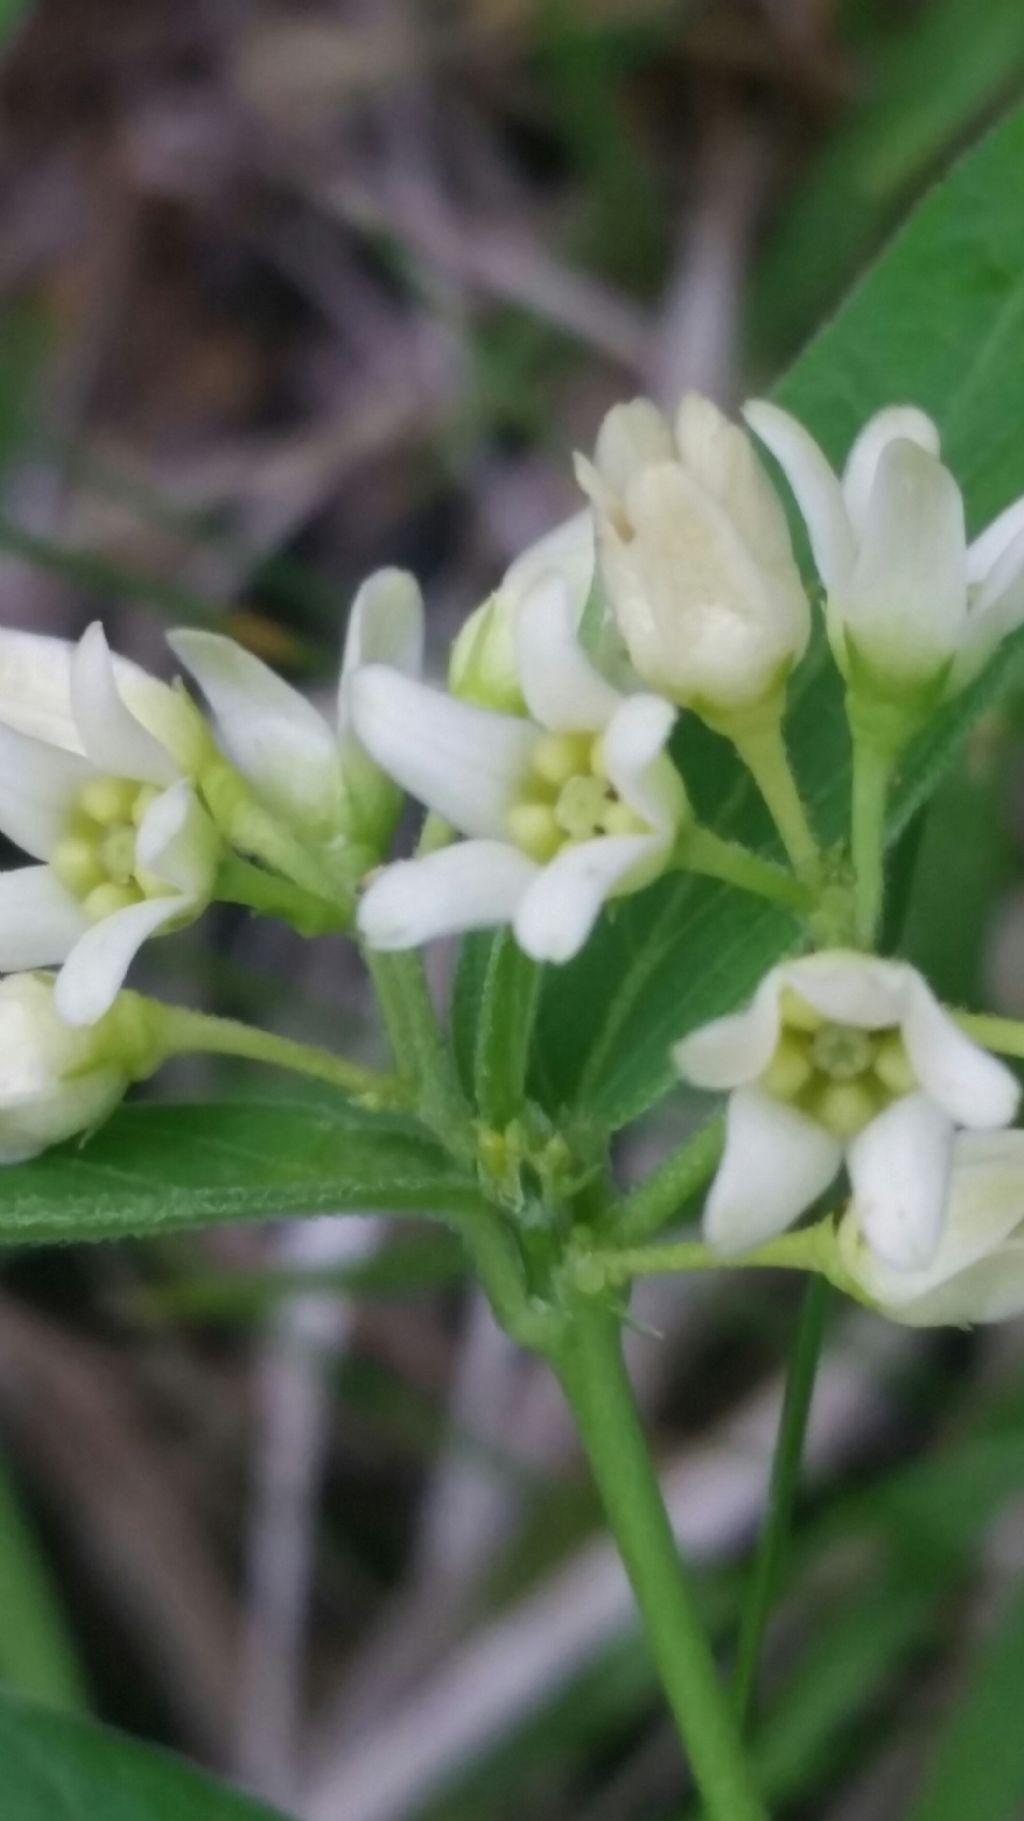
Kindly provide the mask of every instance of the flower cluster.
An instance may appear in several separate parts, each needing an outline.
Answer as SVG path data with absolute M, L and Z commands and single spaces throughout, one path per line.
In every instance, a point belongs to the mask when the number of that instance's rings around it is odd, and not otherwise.
M 1024 500 L 968 544 L 961 491 L 941 458 L 937 426 L 913 405 L 882 410 L 858 434 L 840 478 L 804 426 L 773 403 L 748 403 L 742 429 L 703 397 L 685 396 L 672 422 L 644 398 L 613 408 L 577 474 L 586 504 L 517 560 L 463 627 L 451 652 L 446 689 L 423 681 L 423 609 L 417 583 L 397 569 L 372 575 L 352 604 L 335 711 L 330 719 L 235 641 L 205 630 L 178 630 L 168 642 L 207 706 L 110 653 L 97 625 L 78 643 L 0 632 L 0 830 L 37 863 L 0 876 L 0 1157 L 20 1157 L 98 1120 L 154 1059 L 125 1049 L 120 989 L 143 942 L 191 922 L 220 897 L 286 916 L 302 930 L 356 927 L 371 950 L 406 949 L 445 935 L 505 925 L 535 963 L 567 963 L 583 948 L 606 904 L 645 890 L 671 872 L 702 871 L 791 907 L 809 951 L 767 973 L 748 1007 L 686 1035 L 673 1054 L 689 1084 L 728 1095 L 725 1151 L 706 1204 L 706 1237 L 723 1253 L 748 1251 L 796 1223 L 845 1170 L 851 1201 L 835 1235 L 837 1267 L 862 1295 L 910 1321 L 988 1316 L 1024 1299 L 1014 1234 L 1024 1211 L 1024 1134 L 1007 1132 L 1018 1107 L 1018 1084 L 906 963 L 877 956 L 887 787 L 905 746 L 1024 619 Z M 758 447 L 779 464 L 803 518 L 816 567 L 827 643 L 843 680 L 854 758 L 849 850 L 823 855 L 789 762 L 783 730 L 788 686 L 813 637 L 812 598 L 795 558 L 787 511 Z M 672 744 L 679 715 L 694 715 L 735 747 L 773 820 L 786 863 L 740 846 L 698 822 Z M 389 858 L 404 792 L 430 812 L 413 857 Z

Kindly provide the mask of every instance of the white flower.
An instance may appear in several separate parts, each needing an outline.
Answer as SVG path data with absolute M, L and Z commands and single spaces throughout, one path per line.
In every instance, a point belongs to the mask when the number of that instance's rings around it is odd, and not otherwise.
M 749 424 L 784 469 L 805 519 L 819 574 L 826 588 L 829 634 L 839 667 L 854 686 L 860 674 L 869 687 L 893 693 L 924 691 L 937 696 L 955 692 L 976 674 L 1001 640 L 1024 620 L 1024 498 L 1012 505 L 969 545 L 966 541 L 963 500 L 955 480 L 939 458 L 939 431 L 921 410 L 908 406 L 886 408 L 868 421 L 852 447 L 840 481 L 817 444 L 797 420 L 773 404 L 755 400 L 744 409 Z
M 776 966 L 766 975 L 748 1008 L 697 1030 L 677 1046 L 673 1056 L 684 1079 L 701 1088 L 730 1091 L 725 1153 L 708 1200 L 705 1218 L 709 1240 L 726 1251 L 743 1251 L 787 1227 L 829 1186 L 846 1160 L 864 1236 L 877 1255 L 898 1269 L 922 1268 L 930 1262 L 940 1241 L 953 1134 L 956 1126 L 986 1130 L 1006 1126 L 1015 1115 L 1020 1093 L 1012 1073 L 964 1034 L 911 965 L 837 949 Z
M 810 630 L 810 610 L 793 556 L 785 513 L 748 438 L 707 400 L 693 393 L 682 398 L 673 430 L 653 404 L 641 398 L 611 410 L 598 436 L 594 465 L 579 459 L 577 473 L 595 508 L 600 572 L 634 667 L 646 683 L 706 715 L 743 711 L 777 694 L 806 647 Z
M 214 713 L 218 736 L 226 753 L 266 808 L 317 844 L 355 838 L 382 847 L 398 808 L 396 793 L 356 743 L 351 724 L 350 685 L 359 665 L 385 662 L 413 675 L 422 668 L 423 614 L 419 589 L 413 577 L 397 569 L 384 569 L 369 577 L 358 591 L 349 616 L 333 727 L 300 692 L 230 638 L 198 630 L 179 630 L 168 636 L 171 648 L 200 685 Z
M 939 1243 L 928 1266 L 915 1270 L 897 1270 L 878 1257 L 865 1240 L 860 1208 L 854 1197 L 838 1231 L 838 1250 L 843 1269 L 868 1299 L 894 1320 L 916 1326 L 957 1325 L 1001 1321 L 1024 1311 L 1024 1132 L 1015 1130 L 985 1134 L 962 1133 L 954 1141 L 946 1219 Z
M 0 1165 L 21 1162 L 79 1132 L 88 1131 L 106 1119 L 128 1089 L 131 1075 L 100 1026 L 86 1031 L 69 1026 L 56 1012 L 52 980 L 33 974 L 17 974 L 0 981 Z
M 455 699 L 382 667 L 367 667 L 352 682 L 354 728 L 369 752 L 398 782 L 470 839 L 422 858 L 388 867 L 373 881 L 360 906 L 359 924 L 373 947 L 406 948 L 438 935 L 512 921 L 519 945 L 537 960 L 564 961 L 581 948 L 606 898 L 638 889 L 663 871 L 688 810 L 684 788 L 664 749 L 675 717 L 671 705 L 648 695 L 623 698 L 594 668 L 576 643 L 572 602 L 564 580 L 554 575 L 540 581 L 522 605 L 516 627 L 521 686 L 533 720 L 519 719 Z
M 0 830 L 41 864 L 0 874 L 0 971 L 17 971 L 63 962 L 54 998 L 60 1015 L 73 1024 L 92 1024 L 109 1008 L 138 949 L 148 937 L 196 917 L 211 899 L 219 857 L 220 842 L 184 771 L 198 761 L 203 739 L 202 722 L 184 696 L 110 654 L 100 625 L 92 625 L 76 648 L 60 640 L 0 631 Z
M 497 589 L 467 618 L 452 646 L 448 676 L 450 692 L 468 701 L 513 714 L 522 714 L 525 706 L 520 683 L 516 647 L 516 623 L 524 600 L 542 577 L 552 571 L 564 579 L 573 604 L 574 622 L 578 625 L 590 593 L 594 570 L 594 536 L 591 512 L 585 509 L 563 522 L 522 553 L 510 566 Z

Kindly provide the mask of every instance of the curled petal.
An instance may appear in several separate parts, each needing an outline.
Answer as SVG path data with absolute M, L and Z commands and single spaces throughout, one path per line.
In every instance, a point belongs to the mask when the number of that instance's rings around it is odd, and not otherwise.
M 906 1320 L 924 1322 L 993 1319 L 978 1312 L 980 1304 L 991 1306 L 999 1301 L 995 1284 L 984 1285 L 980 1276 L 966 1284 L 963 1276 L 987 1260 L 996 1273 L 1002 1269 L 1006 1243 L 1024 1222 L 1024 1132 L 962 1133 L 954 1139 L 945 1217 L 939 1242 L 928 1265 L 918 1269 L 896 1269 L 863 1241 L 861 1210 L 854 1197 L 840 1227 L 839 1246 L 845 1267 L 875 1302 Z
M 949 1117 L 925 1093 L 914 1093 L 894 1102 L 874 1119 L 850 1144 L 846 1158 L 860 1225 L 867 1242 L 881 1258 L 898 1270 L 921 1269 L 931 1261 L 940 1239 L 947 1198 L 954 1127 Z
M 866 1029 L 879 1029 L 897 1025 L 901 1020 L 910 983 L 919 978 L 906 964 L 877 958 L 852 950 L 831 950 L 784 964 L 780 972 L 785 981 L 823 1017 L 831 1021 Z
M 586 941 L 604 902 L 618 891 L 645 883 L 656 877 L 665 856 L 665 844 L 659 837 L 650 835 L 602 836 L 564 847 L 529 886 L 515 918 L 514 933 L 521 948 L 538 961 L 565 962 L 577 953 Z
M 350 699 L 353 731 L 366 752 L 398 784 L 467 835 L 499 838 L 504 834 L 508 810 L 515 799 L 537 738 L 537 730 L 524 720 L 465 703 L 382 665 L 361 667 L 351 678 Z
M 967 573 L 970 584 L 984 584 L 1009 549 L 1024 532 L 1024 495 L 1007 507 L 969 546 L 967 554 Z
M 595 544 L 592 512 L 587 508 L 583 508 L 536 541 L 511 563 L 500 585 L 500 594 L 516 606 L 542 577 L 553 571 L 562 577 L 568 587 L 577 619 L 586 601 L 593 578 L 595 563 Z
M 119 678 L 100 622 L 94 622 L 85 632 L 74 653 L 71 665 L 71 699 L 75 720 L 86 755 L 99 771 L 114 776 L 162 785 L 174 782 L 180 770 L 163 743 L 150 732 L 127 705 L 119 687 Z M 164 687 L 148 679 L 158 691 Z
M 172 923 L 186 919 L 196 908 L 190 900 L 176 896 L 145 900 L 118 911 L 91 926 L 74 945 L 59 974 L 55 989 L 55 1005 L 61 1017 L 74 1027 L 95 1024 L 112 1006 L 131 964 L 144 942 Z
M 1016 1115 L 1021 1093 L 1015 1076 L 1005 1065 L 967 1036 L 939 1003 L 925 982 L 914 970 L 908 969 L 906 1014 L 903 1021 L 903 1034 L 908 1056 L 920 1085 L 956 1124 L 981 1130 L 993 1130 L 1008 1125 Z
M 345 728 L 348 718 L 346 681 L 359 666 L 370 663 L 387 664 L 410 676 L 418 676 L 422 670 L 424 653 L 424 615 L 421 591 L 414 575 L 397 568 L 384 568 L 369 576 L 359 588 L 352 606 L 347 627 L 339 688 L 338 711 L 339 727 Z
M 784 971 L 776 967 L 765 976 L 748 1007 L 741 1011 L 717 1019 L 693 1032 L 673 1047 L 673 1060 L 683 1079 L 696 1087 L 713 1091 L 723 1091 L 751 1084 L 763 1073 L 774 1053 L 781 1030 L 780 996 L 784 980 Z
M 0 724 L 0 831 L 33 858 L 47 859 L 64 833 L 77 796 L 84 784 L 95 775 L 92 765 L 77 754 L 43 740 L 24 735 Z
M 305 697 L 232 639 L 203 631 L 182 630 L 169 635 L 169 645 L 200 686 L 216 718 L 219 739 L 233 763 L 273 811 L 304 824 L 316 819 L 330 822 L 338 810 L 338 768 L 336 740 L 322 716 Z
M 0 972 L 14 973 L 58 963 L 64 960 L 89 925 L 79 905 L 45 865 L 0 872 Z
M 521 687 L 528 709 L 538 723 L 553 732 L 598 731 L 606 725 L 623 698 L 600 674 L 582 650 L 576 635 L 576 610 L 568 583 L 554 571 L 539 579 L 522 601 L 514 630 Z
M 911 441 L 934 457 L 939 456 L 940 440 L 937 425 L 923 412 L 914 406 L 895 406 L 881 410 L 867 422 L 852 446 L 843 474 L 842 489 L 848 516 L 856 534 L 862 535 L 867 520 L 869 504 L 880 459 L 888 445 L 897 440 Z
M 818 444 L 793 416 L 771 403 L 758 400 L 749 402 L 742 411 L 747 423 L 783 469 L 804 519 L 819 574 L 830 592 L 844 594 L 852 575 L 855 556 L 855 543 L 840 484 Z
M 186 780 L 180 780 L 150 804 L 139 827 L 136 849 L 139 864 L 181 895 L 207 902 L 211 896 L 221 851 L 221 842 L 214 825 L 199 803 L 191 786 Z
M 789 1227 L 834 1180 L 843 1159 L 840 1143 L 818 1123 L 791 1106 L 775 1100 L 752 1088 L 743 1088 L 731 1095 L 727 1115 L 725 1151 L 706 1203 L 704 1227 L 708 1242 L 727 1254 L 745 1251 Z
M 73 644 L 63 639 L 0 628 L 0 721 L 21 733 L 80 754 L 82 747 L 72 710 L 70 681 Z
M 1024 622 L 1024 528 L 996 561 L 971 603 L 965 634 L 952 680 L 952 693 L 964 686 L 984 665 L 1000 643 Z
M 442 936 L 511 922 L 525 893 L 539 872 L 537 865 L 509 844 L 482 839 L 466 841 L 415 860 L 400 862 L 382 869 L 372 881 L 359 905 L 358 924 L 371 947 L 389 950 L 410 948 Z
M 936 458 L 914 442 L 903 440 L 887 443 L 879 458 L 863 524 L 861 546 L 849 586 L 839 601 L 851 632 L 876 665 L 884 664 L 898 676 L 915 676 L 948 660 L 956 650 L 965 625 L 967 608 L 966 549 L 962 495 L 951 475 Z
M 635 695 L 619 705 L 603 736 L 601 750 L 610 780 L 621 800 L 666 839 L 672 836 L 686 816 L 688 806 L 684 786 L 665 750 L 677 716 L 674 707 L 662 698 L 650 695 Z

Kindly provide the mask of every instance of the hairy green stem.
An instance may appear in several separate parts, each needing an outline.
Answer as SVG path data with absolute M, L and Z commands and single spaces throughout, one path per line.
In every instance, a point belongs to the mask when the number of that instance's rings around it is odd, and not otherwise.
M 465 1163 L 476 1163 L 477 1147 L 471 1111 L 460 1086 L 453 1059 L 439 1027 L 419 950 L 378 951 L 365 947 L 363 953 L 378 999 L 399 1077 L 411 1088 L 419 1116 L 456 1158 Z
M 723 1254 L 702 1240 L 687 1240 L 656 1245 L 578 1251 L 568 1264 L 571 1282 L 591 1293 L 623 1286 L 638 1278 L 724 1268 L 782 1268 L 818 1273 L 834 1282 L 843 1283 L 836 1247 L 833 1221 L 827 1217 L 812 1226 L 787 1233 L 740 1254 Z
M 813 1276 L 804 1291 L 797 1326 L 790 1349 L 781 1417 L 774 1447 L 766 1509 L 743 1606 L 737 1648 L 734 1696 L 741 1727 L 748 1726 L 755 1700 L 758 1668 L 763 1638 L 780 1581 L 788 1546 L 799 1484 L 800 1469 L 816 1374 L 824 1337 L 830 1290 L 825 1278 Z
M 577 1309 L 554 1353 L 554 1364 L 581 1437 L 610 1526 L 628 1574 L 650 1647 L 709 1821 L 767 1821 L 767 1812 L 759 1797 L 679 1553 L 641 1425 L 622 1355 L 618 1315 L 594 1305 Z
M 854 921 L 856 942 L 869 949 L 873 946 L 881 919 L 884 896 L 885 819 L 889 788 L 895 763 L 895 753 L 884 743 L 866 736 L 854 737 L 852 769 L 851 834 L 851 855 L 854 874 Z
M 785 868 L 756 854 L 739 843 L 724 839 L 707 828 L 696 825 L 686 830 L 680 839 L 676 854 L 677 863 L 685 869 L 724 881 L 744 891 L 797 911 L 811 911 L 816 897 L 809 887 Z
M 160 1006 L 154 1035 L 164 1058 L 180 1054 L 205 1052 L 247 1059 L 323 1081 L 376 1108 L 398 1108 L 409 1105 L 409 1095 L 400 1080 L 377 1073 L 332 1052 L 226 1018 L 212 1016 L 182 1008 Z
M 602 1224 L 604 1231 L 622 1243 L 640 1243 L 662 1229 L 708 1181 L 719 1163 L 724 1145 L 724 1119 L 719 1116 L 711 1119 L 691 1138 L 667 1158 L 651 1175 L 611 1208 Z
M 332 903 L 279 875 L 273 874 L 235 854 L 222 861 L 217 874 L 214 895 L 219 901 L 238 904 L 289 923 L 303 936 L 309 937 L 350 930 L 352 921 L 351 902 Z
M 790 862 L 801 881 L 814 890 L 821 884 L 821 858 L 791 766 L 783 732 L 784 695 L 780 693 L 758 707 L 715 717 L 710 723 L 732 742 L 739 757 L 749 771 L 771 816 Z
M 474 1057 L 474 1073 L 477 1104 L 484 1123 L 493 1128 L 502 1129 L 520 1113 L 524 1099 L 530 1046 L 542 978 L 542 968 L 521 950 L 510 930 L 499 933 L 491 949 L 483 991 Z

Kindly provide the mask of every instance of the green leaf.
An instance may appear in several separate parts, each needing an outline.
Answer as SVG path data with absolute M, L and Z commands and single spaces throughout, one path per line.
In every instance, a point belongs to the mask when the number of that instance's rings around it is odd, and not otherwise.
M 971 1678 L 932 1763 L 923 1794 L 910 1813 L 909 1821 L 990 1821 L 1017 1821 L 1024 1801 L 1024 1731 L 1020 1723 L 1020 1693 L 1024 1668 L 1024 1585 L 1018 1583 L 1001 1607 L 993 1631 L 979 1650 Z
M 912 400 L 937 416 L 948 457 L 965 489 L 970 519 L 977 528 L 1024 488 L 1024 362 L 1019 358 L 1024 312 L 1024 110 L 1017 110 L 933 192 L 879 263 L 777 389 L 776 397 L 801 417 L 838 462 L 866 417 L 892 400 Z M 747 997 L 767 967 L 798 945 L 801 933 L 789 917 L 719 886 L 681 876 L 621 903 L 576 961 L 547 980 L 540 1025 L 552 1101 L 566 1100 L 613 1129 L 640 1114 L 673 1085 L 668 1050 L 674 1038 Z M 819 641 L 793 682 L 788 732 L 794 760 L 819 833 L 829 844 L 843 837 L 847 826 L 848 746 L 839 682 Z M 955 757 L 975 718 L 1007 683 L 1022 643 L 1018 637 L 1000 654 L 977 684 L 940 716 L 905 766 L 895 794 L 890 832 L 897 835 Z M 763 844 L 767 833 L 763 814 L 722 743 L 685 717 L 678 748 L 698 809 L 722 831 Z
M 3 1821 L 159 1821 L 283 1821 L 281 1814 L 225 1788 L 171 1756 L 106 1730 L 41 1707 L 5 1691 L 0 1693 L 0 1760 L 3 1764 Z
M 218 1221 L 349 1210 L 383 1209 L 452 1215 L 473 1210 L 479 1197 L 475 1188 L 411 1121 L 359 1112 L 343 1104 L 270 1102 L 128 1106 L 82 1148 L 65 1147 L 0 1173 L 0 1245 L 151 1236 Z
M 33 1696 L 58 1708 L 83 1709 L 87 1704 L 80 1666 L 43 1550 L 21 1503 L 5 1464 L 0 1462 L 0 1647 L 0 1679 L 26 1695 Z

